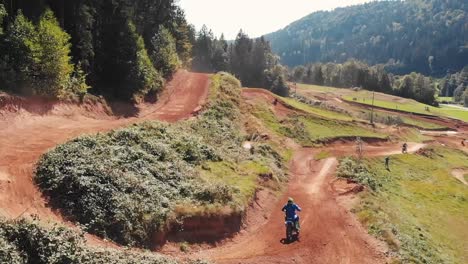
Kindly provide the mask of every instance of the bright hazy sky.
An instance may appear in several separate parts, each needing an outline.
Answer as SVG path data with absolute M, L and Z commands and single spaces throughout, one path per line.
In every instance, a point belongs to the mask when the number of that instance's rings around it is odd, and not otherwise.
M 251 37 L 257 37 L 283 28 L 290 23 L 318 10 L 330 10 L 339 7 L 369 2 L 365 0 L 179 0 L 179 5 L 185 10 L 188 22 L 195 25 L 198 31 L 204 23 L 218 36 L 223 32 L 227 39 L 234 39 L 241 28 Z

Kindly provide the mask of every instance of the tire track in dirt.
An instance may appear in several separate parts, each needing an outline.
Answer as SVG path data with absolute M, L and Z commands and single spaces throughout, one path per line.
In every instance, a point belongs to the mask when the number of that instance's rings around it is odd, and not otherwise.
M 339 205 L 331 188 L 330 183 L 334 176 L 337 164 L 337 159 L 333 157 L 318 161 L 313 158 L 321 149 L 312 149 L 304 148 L 296 151 L 291 163 L 291 179 L 286 193 L 280 198 L 263 226 L 251 233 L 244 233 L 223 245 L 216 248 L 202 251 L 194 256 L 199 257 L 207 257 L 219 263 L 385 263 L 384 252 L 378 248 L 377 242 L 363 229 L 351 213 Z M 302 227 L 300 241 L 289 244 L 285 244 L 281 239 L 285 237 L 284 230 L 284 214 L 281 209 L 289 195 L 303 208 L 300 214 Z
M 242 232 L 230 240 L 225 241 L 210 249 L 203 249 L 198 252 L 192 253 L 191 257 L 207 258 L 219 263 L 341 263 L 345 264 L 360 263 L 386 263 L 386 246 L 381 242 L 370 236 L 353 214 L 339 200 L 339 194 L 332 187 L 338 163 L 337 157 L 355 155 L 355 142 L 336 142 L 325 147 L 319 148 L 297 148 L 290 164 L 290 179 L 286 193 L 279 198 L 270 213 L 258 210 L 252 213 L 263 214 L 268 213 L 266 220 L 254 227 L 250 226 L 246 232 Z M 288 197 L 293 197 L 302 208 L 300 214 L 302 227 L 300 241 L 286 245 L 282 239 L 285 237 L 284 214 L 281 210 Z M 380 143 L 375 145 L 364 143 L 364 155 L 370 157 L 394 155 L 401 153 L 401 143 Z M 261 98 L 271 103 L 272 99 L 267 92 L 250 89 L 243 92 L 246 99 L 255 102 L 254 98 Z M 425 144 L 409 143 L 408 153 L 413 153 L 426 146 Z M 331 157 L 321 160 L 317 160 L 313 157 L 321 152 L 329 152 Z M 287 112 L 292 110 L 283 107 L 279 110 Z M 276 111 L 279 106 L 274 106 Z

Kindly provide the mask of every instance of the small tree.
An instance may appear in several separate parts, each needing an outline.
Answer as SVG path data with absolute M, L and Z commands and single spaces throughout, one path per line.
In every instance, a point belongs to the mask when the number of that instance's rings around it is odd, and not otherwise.
M 177 53 L 176 46 L 176 42 L 174 38 L 170 32 L 165 27 L 161 26 L 158 31 L 154 36 L 151 41 L 152 46 L 151 59 L 155 68 L 161 71 L 165 77 L 169 77 L 176 69 L 180 65 L 180 61 Z
M 41 48 L 38 42 L 38 38 L 36 30 L 33 24 L 19 11 L 13 22 L 8 27 L 5 35 L 4 44 L 5 50 L 7 51 L 3 58 L 4 64 L 1 70 L 1 76 L 0 76 L 2 83 L 11 89 L 15 92 L 26 94 L 33 94 L 35 81 L 35 73 L 38 67 L 40 60 L 40 56 L 39 56 Z
M 0 3 L 0 35 L 4 34 L 3 33 L 3 18 L 6 17 L 7 13 L 5 9 L 3 4 Z
M 155 92 L 162 88 L 164 82 L 159 72 L 154 67 L 147 52 L 143 38 L 136 32 L 136 29 L 132 22 L 127 22 L 128 37 L 131 50 L 128 55 L 130 55 L 129 62 L 127 65 L 129 71 L 125 83 L 128 84 L 129 88 L 125 93 L 130 92 L 130 96 L 134 100 L 139 99 L 137 98 L 147 94 L 152 91 Z
M 464 98 L 464 106 L 467 107 L 468 107 L 468 90 L 467 88 L 464 92 L 463 96 Z
M 462 102 L 463 100 L 463 95 L 466 88 L 463 84 L 461 84 L 455 89 L 454 94 L 454 101 L 457 102 Z
M 52 11 L 49 8 L 41 17 L 37 28 L 38 36 L 38 44 L 40 47 L 40 52 L 38 53 L 39 67 L 38 67 L 36 92 L 41 95 L 55 97 L 57 97 L 64 93 L 70 78 L 70 76 L 73 71 L 73 65 L 71 64 L 70 49 L 70 37 L 66 32 L 62 30 Z

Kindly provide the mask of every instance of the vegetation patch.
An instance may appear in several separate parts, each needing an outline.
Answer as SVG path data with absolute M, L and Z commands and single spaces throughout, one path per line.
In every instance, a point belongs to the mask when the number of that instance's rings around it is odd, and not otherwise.
M 468 111 L 451 107 L 445 106 L 435 107 L 420 103 L 413 100 L 406 99 L 396 100 L 397 97 L 391 97 L 376 93 L 376 97 L 374 99 L 374 104 L 375 106 L 392 110 L 404 111 L 405 112 L 439 116 L 448 117 L 459 119 L 464 121 L 468 121 Z M 360 103 L 367 105 L 372 105 L 373 102 L 372 97 L 372 92 L 366 91 L 360 91 L 347 95 L 343 96 L 343 99 L 347 101 Z
M 283 159 L 272 149 L 267 146 L 253 153 L 243 149 L 239 106 L 240 98 L 240 83 L 228 74 L 218 74 L 213 77 L 209 103 L 199 118 L 172 125 L 158 122 L 148 122 L 103 134 L 81 137 L 59 146 L 42 157 L 38 166 L 35 179 L 38 185 L 50 199 L 51 205 L 62 210 L 64 214 L 84 225 L 87 231 L 105 238 L 109 238 L 121 244 L 148 247 L 152 245 L 152 235 L 165 229 L 173 222 L 180 218 L 193 215 L 220 214 L 227 211 L 241 213 L 253 196 L 258 177 L 267 171 L 279 182 L 285 179 L 282 171 Z
M 379 183 L 375 180 L 375 176 L 371 172 L 368 166 L 360 161 L 349 157 L 344 157 L 340 162 L 337 172 L 337 176 L 343 178 L 353 180 L 361 184 L 365 185 L 369 187 L 375 191 L 379 187 Z
M 332 120 L 322 119 L 312 115 L 302 114 L 293 114 L 282 120 L 279 120 L 268 106 L 264 104 L 258 104 L 253 111 L 253 114 L 258 118 L 263 121 L 268 128 L 280 135 L 295 139 L 299 143 L 306 146 L 313 145 L 338 138 L 358 137 L 369 138 L 379 138 L 383 139 L 387 137 L 385 134 L 377 133 L 353 123 L 336 120 Z
M 410 142 L 414 142 L 421 143 L 433 139 L 430 137 L 422 134 L 416 129 L 412 128 L 410 129 L 406 129 L 402 132 L 396 137 L 398 138 L 405 141 Z
M 421 129 L 434 130 L 442 130 L 447 128 L 431 122 L 416 119 L 405 116 L 401 116 L 397 114 L 391 114 L 375 109 L 373 116 L 373 121 L 379 123 L 390 125 L 402 125 L 413 126 Z M 346 98 L 356 98 L 352 95 L 358 92 L 349 89 L 328 87 L 324 86 L 297 84 L 300 87 L 306 90 L 304 91 L 310 90 L 324 94 L 331 93 L 339 97 L 343 96 Z M 354 119 L 361 120 L 371 121 L 371 111 L 364 107 L 355 107 L 349 106 L 348 109 L 354 109 L 340 114 L 352 121 Z M 299 98 L 303 97 L 305 101 L 309 96 L 295 95 Z M 321 115 L 333 119 L 340 119 L 329 116 Z M 372 97 L 367 99 L 362 99 L 364 103 L 366 100 L 372 100 Z M 398 98 L 402 101 L 406 99 Z M 394 97 L 395 101 L 398 97 Z M 390 98 L 388 95 L 386 97 Z
M 352 117 L 346 114 L 335 111 L 328 110 L 321 107 L 315 107 L 305 103 L 300 102 L 292 98 L 280 98 L 284 101 L 291 106 L 295 108 L 314 115 L 329 119 L 345 121 L 353 121 Z
M 401 263 L 465 263 L 468 256 L 466 250 L 467 246 L 466 239 L 468 232 L 467 224 L 468 214 L 468 191 L 464 185 L 451 176 L 452 169 L 465 165 L 468 158 L 466 154 L 461 151 L 439 147 L 426 149 L 416 155 L 398 155 L 390 157 L 390 170 L 386 171 L 383 158 L 373 158 L 364 160 L 362 165 L 344 158 L 340 165 L 339 174 L 346 177 L 359 178 L 363 175 L 371 175 L 372 182 L 379 187 L 362 194 L 361 202 L 354 210 L 363 224 L 368 227 L 370 233 L 387 242 L 394 253 L 398 255 Z
M 0 263 L 18 264 L 31 263 L 41 264 L 62 263 L 97 264 L 103 263 L 124 264 L 140 263 L 141 264 L 175 264 L 182 263 L 175 260 L 152 253 L 144 252 L 133 252 L 125 250 L 121 250 L 99 249 L 87 246 L 83 234 L 79 234 L 65 227 L 57 225 L 44 225 L 35 219 L 31 220 L 7 221 L 0 218 Z M 205 264 L 208 262 L 198 261 L 183 262 L 186 264 Z

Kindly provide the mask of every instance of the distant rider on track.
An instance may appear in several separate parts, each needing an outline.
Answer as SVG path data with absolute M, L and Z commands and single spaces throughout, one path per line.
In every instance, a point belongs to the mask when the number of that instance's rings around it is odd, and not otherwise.
M 286 220 L 291 219 L 293 219 L 295 224 L 296 230 L 296 231 L 299 235 L 300 226 L 299 221 L 299 217 L 296 213 L 296 211 L 301 211 L 301 208 L 296 204 L 295 204 L 293 199 L 291 198 L 289 198 L 287 204 L 283 207 L 282 211 L 286 213 Z
M 402 153 L 406 154 L 407 152 L 408 154 L 407 148 L 408 150 L 408 144 L 406 143 L 404 143 L 402 147 Z

